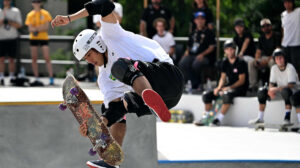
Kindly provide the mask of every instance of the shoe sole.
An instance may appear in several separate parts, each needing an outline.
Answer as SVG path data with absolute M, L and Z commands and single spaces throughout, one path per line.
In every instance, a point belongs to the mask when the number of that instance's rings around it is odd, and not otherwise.
M 90 161 L 87 161 L 86 164 L 88 167 L 93 168 L 106 168 L 108 167 L 99 166 L 95 164 Z M 115 168 L 119 168 L 119 166 L 115 166 Z
M 171 118 L 171 114 L 169 111 L 169 110 L 159 94 L 154 91 L 150 89 L 147 89 L 142 92 L 142 97 L 146 105 L 152 109 L 154 114 L 164 122 L 168 122 Z

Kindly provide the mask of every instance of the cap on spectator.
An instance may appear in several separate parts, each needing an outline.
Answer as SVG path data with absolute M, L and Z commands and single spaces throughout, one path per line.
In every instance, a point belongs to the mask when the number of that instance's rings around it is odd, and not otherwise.
M 269 25 L 271 25 L 271 21 L 267 18 L 265 18 L 260 21 L 260 26 Z
M 243 20 L 241 19 L 236 19 L 234 22 L 234 26 L 240 26 L 244 27 L 245 25 Z
M 32 2 L 41 2 L 41 0 L 32 0 Z
M 203 12 L 199 11 L 199 12 L 194 13 L 194 18 L 196 18 L 200 16 L 205 19 L 206 18 L 206 14 Z
M 283 2 L 287 2 L 286 1 L 290 2 L 294 2 L 294 0 L 283 0 Z
M 224 49 L 225 49 L 229 47 L 236 49 L 237 46 L 235 42 L 231 39 L 227 40 L 226 40 L 224 44 Z

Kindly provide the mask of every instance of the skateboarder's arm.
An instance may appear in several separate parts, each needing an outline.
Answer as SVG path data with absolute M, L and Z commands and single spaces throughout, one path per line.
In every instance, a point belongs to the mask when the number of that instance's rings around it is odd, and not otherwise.
M 246 74 L 240 74 L 239 77 L 238 81 L 237 81 L 229 87 L 231 88 L 232 89 L 233 89 L 238 87 L 244 84 L 244 82 L 245 84 Z
M 105 22 L 112 23 L 117 23 L 117 19 L 116 18 L 112 13 L 115 7 L 113 3 L 109 0 L 95 0 L 97 1 L 92 1 L 85 4 L 85 8 L 84 8 L 77 12 L 73 14 L 66 16 L 58 15 L 52 20 L 51 25 L 54 29 L 55 26 L 61 26 L 69 24 L 69 23 L 78 19 L 86 17 L 90 15 L 100 14 L 102 16 L 102 20 Z
M 225 85 L 226 79 L 226 73 L 222 72 L 221 75 L 217 89 L 220 90 L 221 90 L 224 85 Z

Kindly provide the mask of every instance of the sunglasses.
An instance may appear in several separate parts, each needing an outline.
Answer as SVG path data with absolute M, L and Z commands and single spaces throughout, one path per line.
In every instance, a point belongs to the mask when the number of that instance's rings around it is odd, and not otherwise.
M 262 26 L 261 27 L 261 28 L 270 27 L 272 25 L 267 24 Z

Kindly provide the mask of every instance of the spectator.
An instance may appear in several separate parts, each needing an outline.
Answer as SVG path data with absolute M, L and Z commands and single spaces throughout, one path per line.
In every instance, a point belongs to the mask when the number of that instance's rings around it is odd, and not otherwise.
M 261 78 L 263 79 L 263 83 L 268 82 L 269 74 L 269 70 L 272 66 L 274 63 L 272 56 L 273 51 L 277 48 L 280 48 L 281 44 L 281 35 L 277 32 L 273 32 L 272 27 L 271 21 L 266 18 L 261 20 L 260 24 L 262 33 L 260 37 L 259 36 L 258 46 L 256 50 L 255 59 L 256 60 L 251 61 L 249 65 L 249 83 L 250 83 L 249 87 L 255 91 L 257 91 L 258 85 L 258 72 L 265 75 L 265 76 Z
M 222 67 L 221 76 L 219 82 L 218 87 L 212 91 L 208 91 L 203 94 L 203 101 L 205 104 L 205 114 L 203 115 L 208 115 L 212 110 L 212 101 L 216 99 L 218 96 L 222 96 L 223 103 L 221 109 L 221 113 L 217 115 L 217 117 L 213 120 L 212 125 L 215 126 L 220 126 L 225 114 L 226 114 L 231 104 L 233 104 L 233 98 L 239 96 L 245 96 L 248 88 L 248 76 L 247 65 L 245 61 L 236 56 L 236 45 L 233 40 L 229 40 L 224 43 L 224 51 L 227 58 L 222 62 Z M 202 120 L 195 123 L 197 125 L 203 125 Z M 228 83 L 226 83 L 226 79 L 228 79 Z
M 4 0 L 3 3 L 3 9 L 0 9 L 0 85 L 5 85 L 4 80 L 5 62 L 4 64 L 5 58 L 5 56 L 7 56 L 9 61 L 9 73 L 11 83 L 14 80 L 15 76 L 14 77 L 15 69 L 15 61 L 17 48 L 18 40 L 18 30 L 22 25 L 22 21 L 21 14 L 18 8 L 14 7 L 11 6 L 11 0 Z
M 236 34 L 234 38 L 234 41 L 238 47 L 238 56 L 248 62 L 252 60 L 255 54 L 255 45 L 252 34 L 249 32 L 245 26 L 244 21 L 241 19 L 236 19 L 234 23 L 234 29 Z
M 165 7 L 161 5 L 161 1 L 163 0 L 152 0 L 150 5 L 144 10 L 140 24 L 140 34 L 147 37 L 152 38 L 156 33 L 156 31 L 154 27 L 153 28 L 153 23 L 156 18 L 164 18 L 167 22 L 166 30 L 173 34 L 174 33 L 175 23 L 175 18 L 173 17 L 171 12 Z
M 284 6 L 286 10 L 281 14 L 281 19 L 283 32 L 283 36 L 282 45 L 284 50 L 286 54 L 286 58 L 288 62 L 291 62 L 296 69 L 299 77 L 300 75 L 300 8 L 296 8 L 294 0 L 284 0 Z
M 213 31 L 214 27 L 214 23 L 213 16 L 212 12 L 208 6 L 207 0 L 194 0 L 193 7 L 194 7 L 193 10 L 193 14 L 200 11 L 205 13 L 206 17 L 206 25 L 209 29 Z M 194 18 L 194 16 L 192 16 L 190 27 L 190 32 L 192 32 L 196 27 L 196 26 L 193 20 Z
M 192 90 L 197 92 L 203 90 L 203 82 L 202 78 L 203 74 L 203 70 L 208 66 L 214 64 L 215 60 L 215 43 L 216 45 L 214 33 L 205 26 L 206 21 L 204 12 L 197 12 L 194 16 L 194 21 L 197 26 L 197 28 L 193 31 L 189 37 L 188 46 L 182 58 L 179 63 L 179 66 L 182 70 L 184 74 L 185 78 L 185 83 L 187 80 L 191 80 L 192 86 Z
M 154 25 L 152 25 L 156 28 L 157 34 L 156 33 L 153 37 L 153 40 L 157 41 L 161 46 L 170 56 L 174 61 L 176 59 L 175 50 L 175 41 L 173 36 L 170 32 L 166 31 L 165 32 L 166 23 L 165 19 L 161 18 L 157 18 L 154 22 Z
M 290 105 L 295 105 L 298 118 L 298 122 L 300 123 L 300 90 L 296 88 L 296 83 L 299 81 L 297 73 L 293 65 L 287 62 L 285 58 L 286 57 L 284 51 L 281 49 L 276 49 L 273 54 L 273 58 L 276 64 L 272 66 L 270 75 L 270 79 L 269 88 L 264 87 L 259 90 L 257 96 L 258 96 L 259 106 L 258 118 L 257 118 L 248 122 L 252 124 L 264 123 L 264 112 L 266 105 L 266 101 L 269 99 L 273 99 L 277 97 L 275 96 L 281 95 L 285 102 L 285 111 L 286 111 L 283 124 L 290 124 L 290 118 L 292 106 Z
M 49 55 L 49 51 L 48 40 L 49 40 L 48 35 L 49 22 L 51 22 L 52 18 L 49 12 L 44 9 L 41 8 L 42 3 L 41 0 L 32 0 L 32 2 L 33 10 L 28 13 L 26 19 L 25 23 L 28 27 L 28 29 L 30 33 L 30 47 L 32 60 L 32 64 L 33 72 L 35 77 L 35 81 L 30 85 L 35 86 L 43 86 L 43 83 L 39 80 L 39 76 L 37 60 L 38 56 L 38 47 L 41 46 L 43 53 L 44 58 L 46 61 L 46 63 L 50 79 L 50 85 L 54 85 L 54 80 L 53 76 L 51 60 Z
M 116 1 L 118 0 L 113 0 L 115 7 L 114 11 L 113 12 L 120 24 L 121 24 L 123 15 L 123 8 L 121 4 Z M 101 17 L 101 15 L 93 15 L 93 21 L 96 26 L 96 27 L 100 29 L 101 25 L 100 21 Z M 99 30 L 98 31 L 99 33 Z

